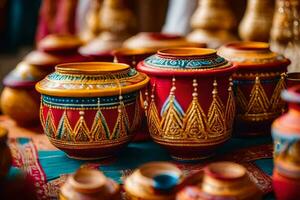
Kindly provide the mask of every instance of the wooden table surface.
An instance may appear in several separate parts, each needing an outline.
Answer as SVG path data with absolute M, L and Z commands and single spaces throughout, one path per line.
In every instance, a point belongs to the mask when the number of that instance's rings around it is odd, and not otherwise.
M 9 138 L 23 137 L 30 138 L 33 140 L 35 145 L 37 146 L 38 150 L 56 150 L 56 148 L 51 144 L 47 138 L 47 137 L 43 132 L 42 127 L 21 127 L 17 125 L 14 121 L 7 116 L 3 115 L 1 115 L 0 118 L 0 126 L 2 126 L 8 129 L 9 133 Z

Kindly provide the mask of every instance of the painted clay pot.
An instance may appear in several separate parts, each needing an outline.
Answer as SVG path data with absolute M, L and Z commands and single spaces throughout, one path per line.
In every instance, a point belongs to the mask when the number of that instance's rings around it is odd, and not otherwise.
M 176 191 L 176 187 L 181 183 L 183 176 L 181 170 L 174 165 L 169 163 L 161 162 L 154 162 L 143 165 L 136 170 L 125 180 L 124 187 L 128 199 L 133 200 L 139 199 L 140 200 L 175 200 Z
M 43 79 L 46 75 L 50 73 L 49 68 L 43 69 L 37 66 L 29 64 L 26 62 L 22 62 L 17 65 L 17 67 L 4 78 L 3 83 L 5 87 L 1 95 L 1 108 L 4 114 L 9 116 L 13 119 L 19 124 L 23 126 L 29 126 L 38 123 L 39 119 L 39 107 L 40 95 L 35 91 L 34 87 L 37 81 Z M 19 101 L 22 100 L 22 102 Z
M 130 49 L 122 48 L 124 49 L 120 49 L 113 52 L 114 58 L 114 62 L 127 64 L 134 68 L 136 68 L 136 66 L 139 62 L 144 60 L 146 58 L 156 53 L 157 52 L 150 49 Z M 138 128 L 135 136 L 134 141 L 141 141 L 148 140 L 150 139 L 149 130 L 147 125 L 147 121 L 145 115 L 146 114 L 142 111 L 145 109 L 141 108 L 142 109 L 141 118 L 142 118 L 141 127 Z M 143 102 L 141 102 L 141 106 L 143 106 Z M 146 91 L 142 91 L 143 93 Z
M 65 184 L 61 187 L 59 195 L 60 200 L 121 200 L 120 186 L 112 180 L 105 177 L 99 170 L 93 169 L 82 168 L 77 171 L 73 175 L 69 176 Z
M 78 63 L 58 65 L 55 72 L 51 74 L 36 85 L 36 90 L 42 94 L 40 113 L 41 124 L 43 125 L 44 131 L 53 145 L 62 150 L 70 157 L 80 159 L 99 159 L 112 156 L 129 143 L 134 136 L 134 132 L 141 122 L 139 105 L 140 99 L 139 94 L 141 89 L 148 84 L 149 79 L 146 75 L 135 70 L 124 64 L 110 63 L 88 63 Z
M 215 50 L 199 48 L 175 48 L 169 49 L 161 50 L 156 54 L 139 63 L 137 67 L 140 71 L 144 72 L 150 76 L 150 88 L 145 92 L 144 101 L 150 134 L 154 141 L 166 148 L 174 159 L 184 161 L 189 161 L 203 159 L 212 155 L 215 149 L 231 138 L 232 124 L 235 114 L 235 103 L 231 76 L 236 68 L 223 58 L 217 55 Z
M 206 47 L 206 43 L 197 43 L 189 42 L 183 37 L 178 35 L 162 33 L 150 32 L 142 32 L 126 40 L 123 45 L 124 48 L 135 49 L 150 49 L 154 51 L 165 48 L 182 47 Z
M 235 199 L 244 200 L 257 200 L 262 199 L 262 193 L 253 182 L 252 182 L 247 174 L 247 170 L 242 166 L 238 164 L 229 162 L 220 162 L 209 164 L 204 170 L 204 174 L 198 173 L 198 179 L 199 180 L 203 179 L 193 186 L 189 186 L 180 191 L 176 196 L 176 200 L 214 200 L 218 199 L 225 200 L 231 200 Z M 191 178 L 197 178 L 195 176 Z
M 237 71 L 233 76 L 237 99 L 237 114 L 234 129 L 234 135 L 240 136 L 269 135 L 271 124 L 275 118 L 279 116 L 285 109 L 285 103 L 280 99 L 280 91 L 286 87 L 285 78 L 285 73 L 290 62 L 282 56 L 270 51 L 268 43 L 256 42 L 236 42 L 234 43 L 230 43 L 222 47 L 218 50 L 218 54 L 226 58 L 237 66 Z
M 298 72 L 288 72 L 286 77 L 287 81 L 287 86 L 288 88 L 291 87 L 298 85 L 300 85 L 300 73 Z
M 0 128 L 0 180 L 3 180 L 6 176 L 8 173 L 10 167 L 12 163 L 12 158 L 10 150 L 7 144 L 8 132 L 5 128 L 1 127 Z

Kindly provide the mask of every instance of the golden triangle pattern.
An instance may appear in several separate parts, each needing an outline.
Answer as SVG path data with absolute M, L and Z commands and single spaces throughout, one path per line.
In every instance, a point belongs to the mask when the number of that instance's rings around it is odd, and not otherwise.
M 281 99 L 280 95 L 282 90 L 286 88 L 285 77 L 286 77 L 284 73 L 283 73 L 275 88 L 271 98 L 269 101 L 269 99 L 262 85 L 261 86 L 260 77 L 256 76 L 254 85 L 252 88 L 249 101 L 247 99 L 244 94 L 238 86 L 237 89 L 237 102 L 239 107 L 241 111 L 240 115 L 243 114 L 243 118 L 248 119 L 252 119 L 254 116 L 255 120 L 262 120 L 266 119 L 267 115 L 271 117 L 277 117 L 276 113 L 280 114 L 285 108 L 285 102 L 281 100 Z M 257 116 L 259 115 L 263 115 L 261 117 Z
M 198 87 L 197 80 L 193 80 L 194 91 L 192 95 L 193 99 L 185 113 L 181 113 L 176 107 L 181 106 L 179 105 L 175 106 L 175 81 L 173 78 L 173 85 L 170 91 L 170 97 L 165 101 L 170 101 L 166 104 L 168 105 L 160 119 L 157 108 L 155 104 L 154 96 L 152 91 L 150 106 L 146 106 L 145 106 L 150 134 L 155 138 L 170 139 L 186 139 L 199 142 L 216 138 L 227 138 L 229 135 L 232 128 L 230 125 L 233 122 L 235 114 L 235 103 L 232 88 L 232 80 L 229 81 L 229 93 L 226 105 L 226 109 L 219 97 L 217 89 L 217 82 L 215 79 L 213 84 L 214 88 L 212 92 L 212 102 L 209 108 L 208 115 L 205 114 L 198 100 L 197 85 Z M 154 91 L 155 84 L 152 89 Z M 225 123 L 229 121 L 228 125 Z M 148 103 L 144 104 L 148 105 Z
M 136 100 L 135 108 L 135 112 L 133 122 L 130 128 L 131 131 L 137 130 L 141 124 L 142 115 L 141 114 L 141 105 L 144 105 L 140 102 L 142 102 L 141 98 L 137 97 Z M 142 96 L 141 94 L 140 96 Z
M 93 122 L 91 129 L 89 129 L 84 118 L 84 111 L 79 111 L 80 117 L 75 126 L 73 130 L 71 127 L 70 122 L 68 118 L 67 111 L 64 111 L 61 117 L 58 125 L 57 130 L 54 123 L 54 116 L 50 107 L 47 114 L 46 120 L 45 120 L 42 112 L 40 113 L 42 125 L 47 136 L 54 139 L 59 139 L 63 141 L 70 142 L 78 142 L 101 141 L 119 139 L 117 140 L 129 138 L 132 132 L 129 129 L 129 122 L 125 106 L 123 102 L 121 102 L 118 109 L 118 115 L 116 123 L 112 132 L 111 133 L 109 129 L 105 119 L 100 109 L 98 109 Z

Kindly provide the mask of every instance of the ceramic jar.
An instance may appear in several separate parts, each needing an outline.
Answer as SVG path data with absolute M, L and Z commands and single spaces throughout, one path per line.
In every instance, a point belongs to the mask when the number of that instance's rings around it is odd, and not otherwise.
M 60 200 L 121 200 L 120 186 L 112 180 L 105 177 L 99 170 L 93 169 L 82 168 L 77 171 L 73 175 L 69 176 L 65 184 L 61 187 L 59 195 Z
M 237 114 L 235 122 L 234 132 L 236 136 L 270 135 L 270 128 L 272 121 L 283 112 L 285 108 L 285 103 L 280 99 L 280 91 L 286 87 L 285 78 L 285 73 L 290 62 L 282 56 L 270 51 L 268 43 L 256 42 L 236 42 L 234 43 L 230 43 L 222 47 L 218 50 L 218 54 L 226 58 L 232 62 L 237 66 L 237 71 L 233 76 L 237 101 Z
M 141 32 L 134 36 L 133 36 L 125 41 L 123 45 L 124 48 L 135 49 L 149 49 L 156 52 L 157 50 L 165 48 L 180 47 L 206 47 L 206 43 L 197 43 L 189 42 L 183 37 L 178 35 L 162 33 L 152 32 Z
M 224 0 L 199 0 L 198 7 L 193 15 L 191 19 L 191 26 L 193 30 L 187 37 L 188 41 L 195 42 L 206 43 L 209 48 L 218 48 L 223 44 L 231 41 L 238 40 L 232 32 L 232 28 L 234 28 L 236 21 L 233 13 L 230 9 L 227 2 Z
M 258 200 L 262 199 L 262 193 L 253 182 L 252 182 L 247 174 L 247 170 L 242 166 L 238 164 L 229 162 L 219 162 L 210 164 L 204 169 L 204 173 L 199 173 L 195 175 L 191 178 L 198 178 L 200 181 L 193 186 L 189 186 L 185 188 L 176 195 L 176 200 L 216 200 L 214 199 L 231 200 L 235 199 L 244 200 Z
M 8 173 L 10 167 L 12 163 L 12 158 L 10 150 L 7 144 L 8 132 L 5 128 L 1 127 L 0 128 L 0 181 L 4 179 Z
M 135 70 L 124 64 L 110 63 L 87 63 L 78 63 L 58 65 L 55 72 L 51 74 L 37 84 L 35 89 L 42 94 L 41 101 L 40 118 L 44 131 L 53 145 L 62 150 L 70 157 L 80 159 L 97 159 L 109 157 L 116 153 L 129 142 L 134 137 L 133 133 L 140 124 L 141 120 L 140 102 L 139 91 L 148 84 L 149 79 L 146 75 Z
M 137 200 L 135 199 L 144 200 L 175 200 L 176 191 L 176 187 L 181 183 L 183 176 L 181 170 L 174 165 L 169 163 L 161 162 L 155 162 L 151 163 L 148 163 L 140 167 L 136 170 L 125 180 L 124 187 L 127 196 L 129 200 Z
M 236 68 L 223 58 L 217 55 L 215 50 L 211 49 L 197 48 L 176 48 L 161 50 L 156 54 L 139 63 L 137 67 L 140 71 L 144 72 L 149 75 L 151 79 L 149 89 L 145 92 L 144 101 L 150 134 L 154 141 L 160 144 L 166 148 L 174 159 L 183 161 L 187 161 L 203 159 L 212 155 L 215 149 L 221 145 L 231 137 L 232 123 L 235 116 L 235 103 L 231 77 Z
M 282 115 L 282 116 L 275 120 L 272 126 L 272 134 L 274 142 L 274 162 L 273 183 L 274 189 L 277 199 L 281 200 L 286 199 L 297 199 L 300 195 L 299 189 L 300 183 L 300 161 L 299 157 L 300 153 L 300 129 L 298 125 L 300 120 L 300 85 L 292 87 L 287 90 L 283 91 L 282 96 L 283 99 L 288 102 L 289 108 L 288 112 Z
M 272 24 L 273 18 L 274 8 L 274 4 L 273 0 L 248 0 L 247 8 L 244 16 L 239 26 L 239 34 L 242 39 L 246 41 L 257 41 L 268 42 L 270 37 L 270 32 Z

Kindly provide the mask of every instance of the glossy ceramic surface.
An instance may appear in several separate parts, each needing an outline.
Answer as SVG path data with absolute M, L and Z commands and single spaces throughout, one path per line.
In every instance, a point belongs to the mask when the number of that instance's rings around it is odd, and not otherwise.
M 262 194 L 256 186 L 250 179 L 247 174 L 247 170 L 242 166 L 235 163 L 227 162 L 219 162 L 210 164 L 206 167 L 203 174 L 200 173 L 199 174 L 191 178 L 197 178 L 196 176 L 199 176 L 198 180 L 201 180 L 193 186 L 189 186 L 184 189 L 178 193 L 176 199 L 179 200 L 214 200 L 218 199 L 227 200 L 237 199 L 242 200 L 257 200 L 262 199 Z
M 235 102 L 233 92 L 231 76 L 236 69 L 222 57 L 217 56 L 216 51 L 211 49 L 191 48 L 176 48 L 158 51 L 158 53 L 146 59 L 137 65 L 137 69 L 149 75 L 151 79 L 149 89 L 145 92 L 144 101 L 150 134 L 154 141 L 167 148 L 174 159 L 185 161 L 197 160 L 206 158 L 212 155 L 215 149 L 229 139 L 231 135 L 232 125 L 233 119 L 235 115 Z
M 124 64 L 108 63 L 72 63 L 57 66 L 56 71 L 48 76 L 36 85 L 36 89 L 42 94 L 42 99 L 40 113 L 40 118 L 46 134 L 55 146 L 65 151 L 70 157 L 74 157 L 80 159 L 94 159 L 108 157 L 119 151 L 123 147 L 133 138 L 135 129 L 140 126 L 141 116 L 139 91 L 148 84 L 149 79 L 146 75 L 135 70 Z
M 233 43 L 230 43 L 222 47 L 218 50 L 218 54 L 226 58 L 232 62 L 237 66 L 237 71 L 233 76 L 237 101 L 237 113 L 234 133 L 238 136 L 267 135 L 270 133 L 270 126 L 273 120 L 283 112 L 285 108 L 285 102 L 282 101 L 280 97 L 280 92 L 286 88 L 285 75 L 289 61 L 288 59 L 271 51 L 270 51 L 268 43 L 254 42 L 237 42 Z
M 65 184 L 61 187 L 59 197 L 60 200 L 121 200 L 120 186 L 112 180 L 107 178 L 99 171 L 95 169 L 89 169 L 83 168 L 76 171 L 74 175 L 69 176 Z
M 124 187 L 127 197 L 132 200 L 137 200 L 135 199 L 144 200 L 175 200 L 176 188 L 182 181 L 182 174 L 181 170 L 174 165 L 169 163 L 159 162 L 149 163 L 144 165 L 140 167 L 136 170 L 125 180 Z

